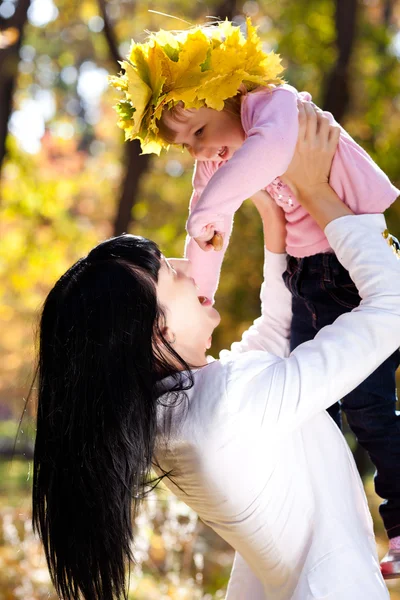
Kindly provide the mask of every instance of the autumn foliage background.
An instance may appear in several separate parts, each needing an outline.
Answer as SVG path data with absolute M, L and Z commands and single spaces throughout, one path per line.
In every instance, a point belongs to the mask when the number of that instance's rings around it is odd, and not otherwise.
M 182 255 L 192 167 L 191 158 L 176 148 L 158 158 L 140 156 L 137 143 L 124 144 L 113 108 L 117 94 L 107 86 L 107 75 L 118 72 L 118 60 L 128 52 L 130 39 L 145 40 L 145 30 L 186 28 L 187 24 L 149 11 L 165 12 L 192 24 L 204 22 L 208 16 L 234 18 L 239 25 L 247 13 L 258 26 L 266 47 L 282 54 L 286 80 L 300 89 L 307 89 L 320 106 L 330 111 L 387 173 L 394 183 L 400 186 L 400 153 L 397 148 L 400 134 L 400 3 L 395 0 L 224 0 L 158 0 L 80 0 L 0 0 L 0 511 L 0 600 L 56 598 L 49 583 L 44 558 L 30 528 L 30 477 L 33 433 L 34 394 L 29 402 L 13 451 L 17 420 L 22 413 L 34 372 L 34 342 L 39 310 L 54 281 L 77 259 L 103 238 L 126 231 L 154 238 L 168 257 Z M 162 489 L 147 499 L 140 520 L 136 551 L 139 562 L 131 577 L 131 597 L 140 600 L 165 599 L 216 600 L 224 597 L 233 552 L 197 521 L 196 516 Z M 261 226 L 252 206 L 245 202 L 236 219 L 234 233 L 224 267 L 217 303 L 223 322 L 214 337 L 212 354 L 234 341 L 258 314 L 262 253 Z M 362 473 L 376 525 L 379 553 L 386 552 L 385 540 L 377 512 L 378 501 L 373 492 L 371 466 L 349 432 L 345 432 Z M 400 204 L 386 214 L 391 232 L 400 235 Z M 400 585 L 390 584 L 391 599 L 400 600 Z

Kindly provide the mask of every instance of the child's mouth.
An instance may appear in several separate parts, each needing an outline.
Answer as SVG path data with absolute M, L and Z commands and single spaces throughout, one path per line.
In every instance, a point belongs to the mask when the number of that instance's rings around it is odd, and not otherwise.
M 228 151 L 228 148 L 225 146 L 218 151 L 218 156 L 223 159 L 226 155 Z

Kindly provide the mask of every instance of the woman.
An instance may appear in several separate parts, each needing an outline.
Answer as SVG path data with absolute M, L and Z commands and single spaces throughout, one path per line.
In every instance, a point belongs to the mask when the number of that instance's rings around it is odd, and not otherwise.
M 131 558 L 132 527 L 152 464 L 172 491 L 198 512 L 199 516 L 233 546 L 237 552 L 227 596 L 229 600 L 302 600 L 322 598 L 332 600 L 378 600 L 389 597 L 379 570 L 371 522 L 362 485 L 346 443 L 325 409 L 351 390 L 400 345 L 400 265 L 382 238 L 385 221 L 381 215 L 353 216 L 326 183 L 339 132 L 307 104 L 300 107 L 299 148 L 285 177 L 303 204 L 327 235 L 329 242 L 353 278 L 363 299 L 359 308 L 343 316 L 288 356 L 288 333 L 291 319 L 290 298 L 281 277 L 285 267 L 283 217 L 263 194 L 255 200 L 263 220 L 266 246 L 265 278 L 262 290 L 262 315 L 231 350 L 222 352 L 219 360 L 208 362 L 205 354 L 220 316 L 206 299 L 198 297 L 188 261 L 166 260 L 153 242 L 132 236 L 121 236 L 98 245 L 59 280 L 47 298 L 41 320 L 37 432 L 34 469 L 33 524 L 42 537 L 52 578 L 61 598 L 108 599 L 126 597 L 125 566 Z

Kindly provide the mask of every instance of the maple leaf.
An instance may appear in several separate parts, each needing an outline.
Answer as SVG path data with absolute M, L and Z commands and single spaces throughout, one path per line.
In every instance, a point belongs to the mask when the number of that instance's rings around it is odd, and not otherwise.
M 147 45 L 136 44 L 132 41 L 128 57 L 129 60 L 132 64 L 137 69 L 138 73 L 141 78 L 147 85 L 151 86 L 150 74 L 149 69 L 147 54 Z
M 156 45 L 150 45 L 148 48 L 147 58 L 150 77 L 150 85 L 152 92 L 152 104 L 157 105 L 166 78 L 162 71 L 163 67 L 163 64 L 167 58 L 161 48 Z
M 169 100 L 180 100 L 183 93 L 194 97 L 190 90 L 198 88 L 202 83 L 205 77 L 201 69 L 201 65 L 206 61 L 209 48 L 209 41 L 202 31 L 198 30 L 187 35 L 188 40 L 184 47 L 179 51 L 178 61 L 173 61 L 166 55 L 162 65 L 162 70 L 167 82 L 164 89 L 167 94 Z
M 203 100 L 207 107 L 220 111 L 224 108 L 224 99 L 235 96 L 244 76 L 244 71 L 238 69 L 217 76 L 210 79 L 202 85 L 201 89 L 198 92 L 198 99 Z
M 131 135 L 135 135 L 139 130 L 142 118 L 152 94 L 152 90 L 140 77 L 138 73 L 132 65 L 128 62 L 124 61 L 121 66 L 124 68 L 128 83 L 127 89 L 125 93 L 127 98 L 131 102 L 133 109 L 132 117 L 133 125 Z

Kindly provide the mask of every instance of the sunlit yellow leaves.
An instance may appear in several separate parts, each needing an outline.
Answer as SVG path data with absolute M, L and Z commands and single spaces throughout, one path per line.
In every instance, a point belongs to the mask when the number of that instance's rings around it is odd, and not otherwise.
M 163 73 L 166 79 L 164 91 L 167 94 L 166 101 L 173 100 L 182 100 L 181 95 L 190 98 L 189 102 L 194 100 L 197 91 L 207 75 L 201 71 L 201 64 L 206 60 L 209 48 L 209 42 L 203 32 L 198 30 L 188 34 L 186 40 L 179 53 L 179 57 L 176 62 L 171 60 L 166 56 L 162 66 Z
M 151 85 L 150 75 L 149 70 L 149 65 L 147 59 L 147 48 L 133 42 L 132 41 L 130 50 L 128 56 L 129 60 L 136 69 L 139 76 L 147 85 Z
M 222 90 L 228 95 L 226 97 L 234 96 L 243 79 L 243 71 L 232 71 L 225 75 L 219 75 L 210 80 L 207 81 L 199 92 L 200 96 L 208 107 L 221 111 L 224 107 L 224 100 L 219 92 Z
M 127 98 L 130 100 L 134 110 L 132 117 L 133 122 L 132 131 L 132 136 L 136 136 L 138 134 L 144 111 L 152 95 L 152 90 L 140 77 L 132 65 L 125 60 L 122 65 L 126 72 L 127 81 L 128 83 L 126 93 Z

